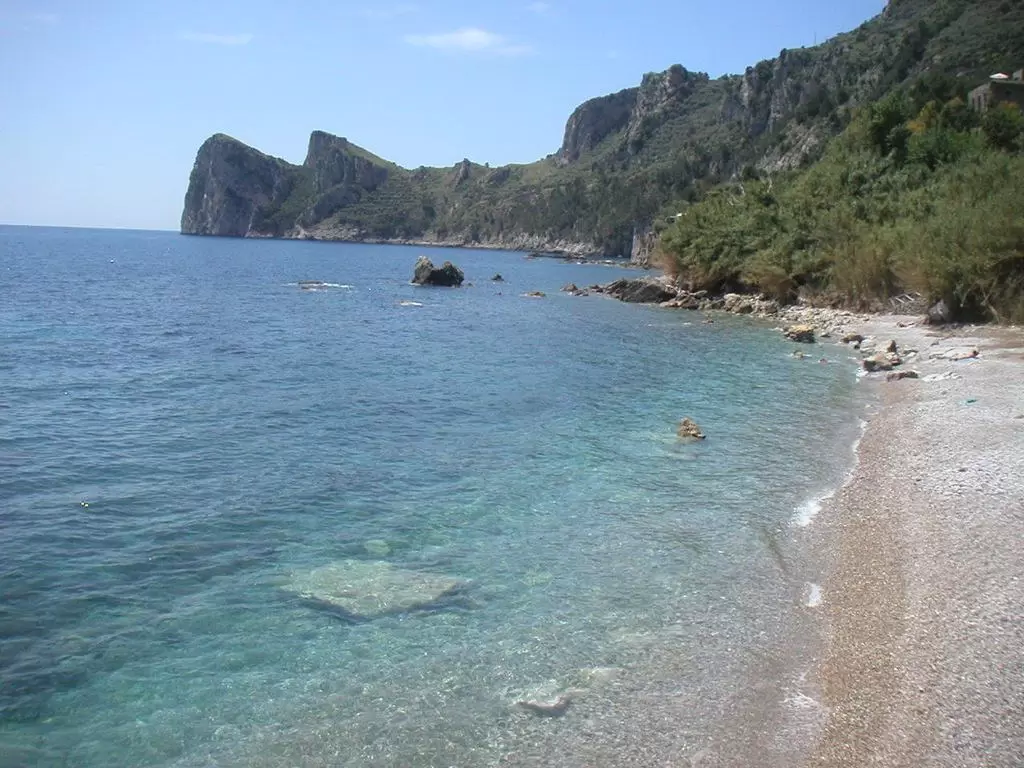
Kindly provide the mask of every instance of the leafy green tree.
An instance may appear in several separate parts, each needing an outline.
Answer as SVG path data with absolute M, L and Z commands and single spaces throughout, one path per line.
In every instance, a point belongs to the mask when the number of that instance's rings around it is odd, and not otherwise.
M 1024 115 L 1019 108 L 1011 104 L 1001 103 L 992 106 L 985 114 L 982 120 L 982 130 L 989 144 L 994 148 L 1006 151 L 1017 151 L 1021 149 L 1024 132 Z

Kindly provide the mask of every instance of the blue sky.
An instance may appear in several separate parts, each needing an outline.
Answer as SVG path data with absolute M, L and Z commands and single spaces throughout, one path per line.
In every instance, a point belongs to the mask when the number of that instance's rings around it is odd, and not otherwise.
M 0 1 L 0 223 L 176 229 L 195 151 L 214 132 L 226 132 L 268 153 L 301 163 L 310 130 L 321 129 L 340 135 L 406 167 L 453 164 L 464 157 L 493 164 L 533 161 L 558 149 L 567 116 L 583 100 L 637 84 L 645 71 L 661 71 L 674 63 L 716 75 L 735 73 L 786 48 L 805 46 L 854 27 L 882 10 L 885 0 L 633 0 L 629 3 L 573 0 L 400 0 L 393 2 L 307 0 L 234 2 L 167 0 Z

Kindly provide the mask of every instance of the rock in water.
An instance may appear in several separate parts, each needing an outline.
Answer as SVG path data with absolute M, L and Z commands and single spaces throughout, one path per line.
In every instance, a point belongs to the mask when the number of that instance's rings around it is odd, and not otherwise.
M 787 339 L 795 342 L 804 343 L 815 343 L 815 334 L 813 326 L 807 325 L 792 325 L 784 328 L 783 332 Z
M 572 701 L 572 696 L 566 692 L 552 699 L 548 700 L 540 700 L 536 699 L 526 700 L 519 700 L 516 704 L 527 711 L 537 715 L 549 717 L 559 717 L 565 713 Z
M 564 286 L 561 289 L 562 292 L 575 293 L 579 292 L 580 289 L 576 285 L 575 283 L 569 283 Z
M 309 571 L 294 573 L 283 589 L 324 608 L 336 611 L 349 618 L 358 620 L 436 607 L 442 600 L 466 586 L 466 581 L 454 577 L 398 568 L 386 562 L 347 560 L 329 564 Z
M 452 287 L 461 286 L 464 280 L 464 273 L 449 261 L 445 261 L 439 269 L 426 257 L 422 255 L 415 264 L 413 280 L 413 284 Z
M 504 282 L 504 278 L 503 277 L 500 273 L 497 273 L 490 279 L 494 282 Z
M 659 281 L 648 278 L 638 278 L 632 279 L 624 278 L 613 282 L 604 287 L 604 292 L 624 302 L 633 303 L 661 303 L 677 297 L 677 292 Z
M 688 417 L 682 420 L 678 428 L 677 433 L 679 437 L 703 440 L 707 437 L 702 431 L 698 424 Z

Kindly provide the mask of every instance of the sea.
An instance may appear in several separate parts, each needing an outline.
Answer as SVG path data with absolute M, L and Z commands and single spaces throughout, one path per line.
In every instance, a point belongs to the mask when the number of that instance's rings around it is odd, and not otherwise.
M 561 286 L 605 283 L 637 271 L 501 251 L 193 237 L 170 232 L 0 227 L 0 767 L 241 766 L 539 766 L 794 765 L 817 739 L 825 713 L 815 672 L 822 646 L 825 561 L 810 540 L 820 502 L 851 472 L 864 407 L 852 363 L 833 345 L 796 346 L 763 321 L 569 295 Z M 296 580 L 331 567 L 385 574 L 393 585 L 445 582 L 457 587 L 395 606 L 379 584 L 345 583 L 346 595 L 377 602 L 380 611 L 353 611 L 294 588 Z M 468 282 L 458 289 L 411 285 L 413 263 L 423 255 L 462 267 Z M 675 433 L 683 416 L 697 420 L 708 439 L 684 442 Z

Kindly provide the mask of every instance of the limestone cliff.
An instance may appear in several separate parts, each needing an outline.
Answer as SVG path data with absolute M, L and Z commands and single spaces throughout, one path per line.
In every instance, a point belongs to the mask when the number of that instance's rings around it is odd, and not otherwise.
M 638 88 L 629 88 L 617 93 L 589 100 L 576 109 L 570 117 L 566 125 L 563 142 L 557 156 L 563 163 L 572 163 L 579 159 L 581 155 L 593 149 L 608 136 L 620 130 L 628 124 L 636 104 Z
M 282 160 L 266 155 L 227 135 L 216 134 L 205 141 L 200 148 L 191 174 L 181 222 L 181 232 L 188 234 L 235 236 L 248 236 L 259 233 L 254 227 L 263 210 L 278 206 L 290 195 L 295 183 L 292 167 Z
M 342 138 L 315 130 L 302 166 L 270 157 L 219 133 L 201 146 L 186 195 L 181 231 L 193 234 L 328 238 L 394 242 L 424 242 L 499 247 L 524 247 L 648 259 L 660 224 L 715 185 L 747 173 L 773 174 L 812 162 L 825 144 L 848 124 L 855 109 L 921 77 L 957 77 L 966 82 L 1024 59 L 1024 17 L 1003 0 L 892 0 L 881 15 L 818 46 L 787 51 L 736 74 L 716 78 L 675 65 L 662 72 L 645 74 L 638 86 L 584 102 L 569 116 L 559 151 L 534 163 L 493 168 L 466 159 L 445 168 L 403 169 Z

